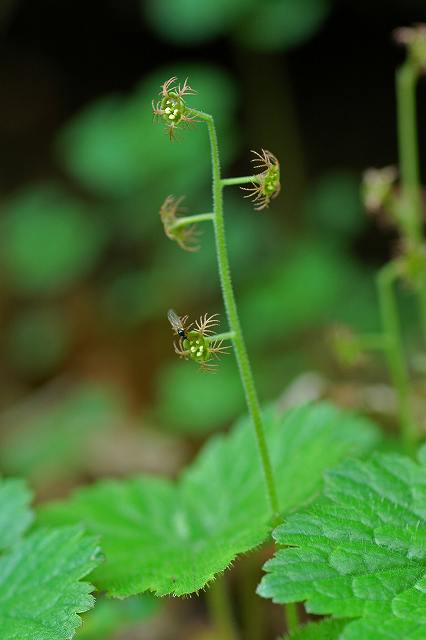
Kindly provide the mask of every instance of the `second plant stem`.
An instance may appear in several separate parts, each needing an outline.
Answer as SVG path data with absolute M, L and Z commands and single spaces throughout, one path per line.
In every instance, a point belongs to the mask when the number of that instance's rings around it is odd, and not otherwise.
M 420 71 L 411 59 L 407 58 L 398 70 L 396 76 L 396 86 L 398 129 L 398 143 L 402 193 L 404 200 L 404 215 L 403 226 L 407 239 L 414 250 L 422 245 L 424 241 L 422 232 L 423 222 L 419 162 L 416 103 L 416 86 Z M 425 273 L 418 284 L 417 292 L 419 303 L 419 309 L 424 339 L 426 340 L 426 275 Z
M 377 282 L 378 286 L 380 307 L 385 336 L 385 344 L 392 383 L 396 391 L 402 441 L 406 452 L 410 455 L 414 454 L 416 439 L 416 433 L 411 409 L 410 398 L 409 380 L 404 357 L 397 306 L 393 289 L 397 276 L 397 266 L 395 262 L 391 262 L 379 271 Z

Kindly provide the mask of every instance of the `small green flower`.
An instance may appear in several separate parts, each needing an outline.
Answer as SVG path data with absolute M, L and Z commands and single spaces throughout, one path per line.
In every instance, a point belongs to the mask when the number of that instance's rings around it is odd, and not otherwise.
M 256 180 L 252 182 L 251 187 L 242 187 L 240 188 L 250 193 L 244 197 L 252 198 L 255 205 L 254 209 L 259 211 L 268 207 L 271 200 L 278 196 L 281 190 L 280 179 L 280 166 L 276 157 L 268 150 L 262 149 L 262 154 L 252 150 L 254 157 L 252 161 L 256 169 L 262 169 L 261 173 L 256 176 Z
M 152 107 L 154 115 L 161 118 L 165 124 L 168 131 L 170 140 L 174 138 L 176 128 L 180 125 L 187 125 L 195 121 L 190 109 L 186 106 L 184 96 L 189 95 L 193 95 L 196 93 L 188 84 L 188 79 L 186 79 L 183 86 L 176 84 L 177 77 L 172 77 L 161 86 L 161 90 L 159 94 L 162 98 L 156 104 L 152 100 Z
M 217 368 L 218 364 L 210 361 L 215 358 L 219 359 L 220 354 L 226 354 L 229 347 L 224 345 L 222 340 L 215 340 L 212 336 L 213 333 L 212 328 L 217 326 L 219 322 L 217 318 L 218 313 L 208 317 L 207 313 L 199 319 L 187 326 L 188 315 L 180 318 L 172 309 L 168 314 L 169 321 L 171 322 L 174 332 L 179 338 L 178 344 L 174 343 L 174 349 L 178 356 L 186 360 L 191 360 L 197 363 L 203 372 L 212 372 Z
M 330 334 L 330 339 L 331 347 L 337 360 L 342 366 L 355 367 L 361 364 L 366 359 L 359 338 L 349 327 L 338 325 L 333 328 Z
M 397 172 L 396 168 L 392 166 L 388 166 L 380 169 L 372 168 L 367 169 L 363 174 L 362 187 L 362 196 L 364 204 L 367 210 L 372 213 L 380 212 L 388 204 L 389 200 L 393 193 L 396 180 L 397 180 Z
M 397 257 L 399 270 L 401 276 L 407 284 L 415 289 L 421 287 L 424 281 L 424 275 L 426 272 L 426 248 L 420 244 L 412 244 L 406 240 L 401 243 L 400 250 L 400 255 Z
M 395 40 L 399 43 L 407 46 L 408 53 L 415 65 L 419 67 L 424 72 L 426 72 L 426 24 L 421 23 L 410 27 L 405 27 L 399 28 L 394 31 Z
M 198 239 L 201 233 L 195 224 L 186 224 L 179 225 L 179 214 L 182 210 L 180 205 L 185 197 L 176 198 L 172 195 L 168 195 L 160 208 L 160 215 L 163 225 L 167 237 L 177 242 L 180 247 L 185 250 L 191 252 L 197 252 L 200 248 L 198 243 Z

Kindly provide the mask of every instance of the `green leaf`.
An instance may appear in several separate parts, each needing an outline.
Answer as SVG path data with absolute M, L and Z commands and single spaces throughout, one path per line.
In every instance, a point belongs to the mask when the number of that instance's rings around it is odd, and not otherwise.
M 254 548 L 268 537 L 270 529 L 270 514 L 252 426 L 245 418 L 228 435 L 214 437 L 208 442 L 192 465 L 184 471 L 176 484 L 161 478 L 139 477 L 125 481 L 106 481 L 76 492 L 70 500 L 44 507 L 40 515 L 42 523 L 57 523 L 84 522 L 90 531 L 101 535 L 107 562 L 96 571 L 93 578 L 97 586 L 115 596 L 124 597 L 151 589 L 158 595 L 183 595 L 199 590 L 229 565 L 238 554 Z M 320 488 L 323 471 L 347 455 L 364 453 L 377 443 L 377 430 L 365 419 L 347 414 L 326 403 L 318 405 L 308 405 L 289 412 L 283 417 L 271 411 L 265 414 L 265 425 L 282 511 L 288 513 L 310 500 Z
M 4 479 L 0 481 L 0 550 L 5 549 L 15 543 L 32 521 L 33 517 L 29 508 L 29 504 L 31 499 L 31 494 L 25 485 L 24 481 L 17 479 Z
M 88 583 L 79 581 L 85 576 L 99 563 L 99 554 L 96 540 L 92 537 L 85 536 L 79 527 L 66 527 L 58 530 L 39 530 L 17 545 L 8 553 L 0 558 L 0 624 L 2 640 L 14 640 L 28 638 L 35 640 L 64 640 L 73 637 L 75 629 L 81 623 L 77 613 L 85 611 L 93 606 L 94 600 L 90 593 L 93 587 Z
M 313 622 L 303 626 L 294 633 L 284 638 L 284 640 L 339 640 L 342 631 L 347 623 L 347 620 L 342 620 L 326 619 L 319 622 Z
M 81 623 L 77 613 L 86 611 L 93 606 L 92 585 L 79 580 L 89 573 L 100 561 L 98 544 L 95 538 L 84 535 L 80 527 L 69 527 L 53 530 L 41 530 L 22 540 L 22 535 L 32 520 L 32 513 L 29 508 L 30 494 L 22 480 L 8 479 L 0 481 L 0 550 L 7 551 L 0 556 L 0 627 L 2 640 L 65 640 L 73 637 L 75 628 Z
M 341 637 L 345 640 L 359 638 L 375 640 L 383 638 L 415 638 L 426 637 L 426 508 L 426 468 L 405 457 L 394 455 L 377 455 L 367 462 L 347 461 L 341 467 L 326 474 L 324 494 L 307 512 L 293 515 L 273 533 L 278 544 L 293 547 L 277 551 L 273 559 L 266 563 L 265 568 L 267 572 L 258 589 L 259 594 L 280 603 L 305 600 L 308 611 L 319 614 L 331 614 L 341 617 L 360 617 L 364 619 L 348 624 Z

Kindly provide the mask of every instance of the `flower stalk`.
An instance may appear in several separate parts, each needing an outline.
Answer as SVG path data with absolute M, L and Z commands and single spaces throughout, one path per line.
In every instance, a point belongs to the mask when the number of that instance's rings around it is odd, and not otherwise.
M 402 441 L 407 454 L 414 455 L 417 436 L 411 408 L 409 379 L 401 337 L 400 325 L 394 291 L 394 285 L 398 277 L 398 273 L 395 262 L 391 262 L 380 270 L 377 280 L 380 308 L 382 320 L 384 341 L 392 383 L 397 395 L 398 409 Z
M 247 406 L 254 426 L 256 438 L 266 484 L 267 493 L 274 522 L 279 519 L 279 505 L 273 472 L 264 429 L 260 406 L 240 323 L 232 284 L 226 240 L 223 210 L 223 184 L 221 179 L 219 149 L 214 119 L 211 115 L 198 111 L 194 111 L 195 116 L 206 123 L 209 135 L 211 152 L 212 168 L 213 203 L 214 218 L 213 222 L 215 234 L 216 249 L 221 288 L 229 326 L 234 336 L 233 341 L 234 349 L 245 394 Z
M 363 195 L 367 210 L 376 213 L 384 213 L 389 221 L 397 228 L 400 236 L 400 253 L 381 269 L 377 278 L 377 285 L 383 330 L 384 350 L 387 356 L 389 372 L 397 396 L 401 438 L 404 447 L 409 456 L 414 454 L 418 436 L 411 406 L 410 381 L 403 345 L 394 288 L 399 279 L 409 284 L 416 294 L 424 342 L 426 345 L 426 247 L 423 229 L 424 217 L 420 177 L 416 103 L 416 88 L 419 77 L 426 69 L 426 25 L 418 25 L 412 28 L 397 29 L 394 35 L 397 41 L 407 46 L 406 59 L 396 72 L 396 94 L 399 164 L 399 189 L 396 184 L 398 172 L 391 166 L 380 170 L 371 169 L 364 173 Z
M 422 68 L 417 62 L 413 55 L 408 55 L 405 61 L 398 70 L 396 76 L 396 86 L 398 133 L 398 141 L 401 185 L 406 224 L 405 225 L 406 240 L 408 257 L 411 255 L 420 257 L 420 273 L 415 275 L 419 311 L 424 339 L 426 342 L 426 252 L 423 234 L 423 211 L 421 195 L 417 125 L 416 98 L 416 87 Z M 426 30 L 424 36 L 426 44 Z
M 206 315 L 193 325 L 185 326 L 186 318 L 180 318 L 173 310 L 169 310 L 168 316 L 179 341 L 174 344 L 175 352 L 182 358 L 197 362 L 203 371 L 211 371 L 215 365 L 210 360 L 226 352 L 227 346 L 222 343 L 229 339 L 233 346 L 245 395 L 247 405 L 253 424 L 265 481 L 266 489 L 274 525 L 279 521 L 279 506 L 277 492 L 256 388 L 240 323 L 232 283 L 226 241 L 223 208 L 223 187 L 249 184 L 247 197 L 252 197 L 256 210 L 265 209 L 280 190 L 280 177 L 279 162 L 271 152 L 262 149 L 261 153 L 254 152 L 254 166 L 261 171 L 251 176 L 221 179 L 218 141 L 213 117 L 207 113 L 187 107 L 184 96 L 195 94 L 186 81 L 181 88 L 174 76 L 162 85 L 160 93 L 161 98 L 153 107 L 154 115 L 163 120 L 169 131 L 170 140 L 174 137 L 177 126 L 191 122 L 205 122 L 210 140 L 212 171 L 213 212 L 191 216 L 182 216 L 179 209 L 182 198 L 176 199 L 172 196 L 168 196 L 161 207 L 160 212 L 166 235 L 188 251 L 198 250 L 197 240 L 199 233 L 195 223 L 209 221 L 213 222 L 220 283 L 229 327 L 229 332 L 213 335 L 211 329 L 218 324 L 217 318 Z

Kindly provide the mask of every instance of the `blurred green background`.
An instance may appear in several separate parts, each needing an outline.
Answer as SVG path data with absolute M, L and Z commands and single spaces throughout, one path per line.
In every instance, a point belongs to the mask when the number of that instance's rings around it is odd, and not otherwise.
M 324 395 L 375 414 L 392 428 L 392 400 L 383 361 L 372 358 L 353 371 L 336 362 L 329 337 L 333 325 L 340 322 L 357 330 L 375 331 L 380 327 L 373 275 L 394 253 L 397 238 L 364 213 L 358 192 L 363 169 L 397 163 L 393 74 L 404 53 L 391 41 L 392 29 L 425 19 L 423 0 L 94 0 L 0 0 L 0 158 L 1 231 L 0 236 L 0 471 L 29 477 L 40 498 L 62 495 L 71 487 L 108 475 L 116 476 L 141 471 L 175 475 L 212 431 L 226 428 L 245 408 L 233 357 L 226 358 L 215 377 L 201 374 L 194 365 L 175 359 L 166 312 L 170 306 L 183 316 L 220 312 L 225 330 L 211 229 L 204 227 L 200 253 L 186 254 L 164 236 L 157 210 L 167 194 L 184 195 L 189 213 L 210 210 L 210 147 L 202 125 L 183 133 L 174 143 L 152 122 L 151 101 L 169 76 L 188 77 L 198 93 L 189 104 L 214 114 L 218 128 L 224 176 L 248 175 L 251 149 L 269 148 L 281 161 L 283 192 L 268 210 L 258 214 L 237 189 L 226 191 L 225 210 L 230 256 L 242 321 L 262 401 L 280 398 L 283 406 Z M 408 351 L 415 355 L 419 341 L 409 292 L 400 292 Z M 111 638 L 123 613 L 111 613 L 105 604 L 107 628 L 95 620 L 84 638 Z M 149 602 L 122 610 L 129 623 L 153 608 Z M 184 638 L 203 637 L 196 623 Z M 425 107 L 425 82 L 419 89 L 419 102 Z M 420 137 L 426 133 L 420 118 Z

